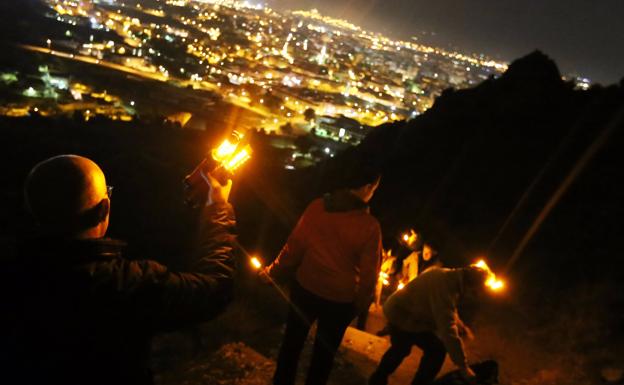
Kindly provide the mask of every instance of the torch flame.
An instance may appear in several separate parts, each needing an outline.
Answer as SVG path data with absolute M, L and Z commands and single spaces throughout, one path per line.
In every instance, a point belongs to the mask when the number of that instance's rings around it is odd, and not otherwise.
M 232 172 L 242 165 L 244 163 L 251 158 L 252 149 L 248 143 L 244 147 L 241 142 L 242 134 L 234 130 L 230 138 L 226 139 L 216 148 L 211 151 L 212 158 L 220 164 L 227 172 Z
M 418 240 L 419 234 L 417 233 L 412 229 L 409 230 L 409 231 L 403 234 L 402 234 L 401 238 L 408 246 L 412 246 Z
M 501 290 L 504 286 L 504 282 L 501 280 L 494 277 L 490 277 L 486 282 L 486 285 L 495 291 Z
M 225 163 L 223 165 L 224 168 L 229 171 L 233 171 L 244 163 L 251 158 L 251 147 L 248 145 L 238 152 L 230 159 Z
M 230 156 L 235 152 L 238 145 L 238 143 L 232 144 L 229 139 L 225 139 L 218 148 L 213 150 L 212 153 L 213 158 L 217 161 L 223 161 Z
M 404 288 L 405 284 L 401 282 L 400 282 L 397 287 L 397 290 L 402 290 Z
M 488 275 L 488 277 L 485 283 L 486 287 L 495 292 L 500 291 L 505 287 L 504 281 L 496 277 L 495 273 L 491 271 L 490 267 L 489 267 L 484 259 L 480 259 L 471 266 L 473 266 L 486 271 Z
M 256 257 L 252 257 L 250 260 L 251 263 L 253 267 L 257 270 L 261 268 L 262 268 L 262 264 L 258 258 Z
M 384 286 L 388 286 L 390 284 L 388 279 L 389 277 L 389 276 L 385 271 L 384 273 L 383 271 L 379 273 L 379 280 Z

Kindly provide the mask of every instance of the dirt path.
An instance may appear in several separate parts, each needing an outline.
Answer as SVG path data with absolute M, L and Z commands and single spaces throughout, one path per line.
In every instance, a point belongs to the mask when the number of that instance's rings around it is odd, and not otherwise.
M 268 357 L 247 344 L 241 341 L 226 343 L 212 353 L 203 354 L 162 373 L 158 378 L 158 385 L 191 385 L 208 384 L 231 385 L 269 385 L 275 368 L 275 358 L 277 351 L 277 346 L 268 349 L 270 356 Z M 329 385 L 364 385 L 388 346 L 388 340 L 349 327 L 336 359 L 334 368 Z M 420 356 L 419 349 L 415 349 L 391 378 L 390 385 L 409 384 L 416 369 Z M 303 353 L 297 383 L 303 383 L 311 352 L 312 338 L 309 338 Z M 443 370 L 445 372 L 452 369 L 452 365 L 447 361 Z M 258 344 L 258 339 L 254 342 L 252 337 L 249 344 Z M 275 341 L 275 337 L 263 339 Z M 276 333 L 267 330 L 267 334 Z
M 275 368 L 275 361 L 282 340 L 287 309 L 284 299 L 276 295 L 272 288 L 254 285 L 249 288 L 242 288 L 237 300 L 224 315 L 213 321 L 193 329 L 159 338 L 155 343 L 153 359 L 157 385 L 191 385 L 208 384 L 231 385 L 269 385 Z M 495 313 L 483 315 L 486 321 L 475 323 L 476 341 L 465 343 L 470 363 L 493 359 L 499 363 L 500 383 L 512 385 L 569 385 L 581 383 L 577 379 L 584 370 L 582 366 L 571 366 L 562 352 L 550 353 L 534 345 L 522 329 L 502 325 L 515 325 L 508 319 L 515 314 L 501 312 L 499 308 L 494 308 Z M 388 347 L 389 340 L 373 335 L 385 322 L 378 314 L 372 313 L 367 324 L 370 334 L 351 328 L 347 330 L 336 358 L 334 368 L 330 377 L 330 385 L 364 385 Z M 420 360 L 420 351 L 415 347 L 409 356 L 390 379 L 390 385 L 402 385 L 409 384 Z M 303 383 L 310 357 L 313 335 L 312 331 L 303 352 L 298 373 L 298 385 Z M 447 357 L 442 373 L 452 370 L 453 366 Z M 583 381 L 588 384 L 601 382 Z

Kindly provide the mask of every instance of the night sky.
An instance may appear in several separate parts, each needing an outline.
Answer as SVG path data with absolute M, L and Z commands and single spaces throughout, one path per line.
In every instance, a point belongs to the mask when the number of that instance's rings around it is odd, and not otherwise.
M 483 53 L 494 58 L 509 61 L 524 55 L 536 49 L 540 49 L 556 61 L 563 74 L 578 74 L 603 84 L 615 83 L 624 77 L 624 0 L 387 0 L 269 0 L 269 4 L 281 8 L 295 9 L 315 7 L 330 16 L 343 17 L 361 26 L 396 37 L 418 36 L 418 41 L 447 48 L 456 48 L 461 51 Z

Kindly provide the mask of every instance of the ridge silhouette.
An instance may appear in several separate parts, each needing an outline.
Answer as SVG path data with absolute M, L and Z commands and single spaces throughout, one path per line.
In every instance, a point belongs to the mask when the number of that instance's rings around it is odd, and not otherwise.
M 381 164 L 384 176 L 380 189 L 372 204 L 389 239 L 408 227 L 420 229 L 441 246 L 449 264 L 463 264 L 492 247 L 489 255 L 496 265 L 503 265 L 530 224 L 576 162 L 624 104 L 623 85 L 594 86 L 588 91 L 576 90 L 573 83 L 563 81 L 555 62 L 538 50 L 511 63 L 506 72 L 497 78 L 492 77 L 471 89 L 444 91 L 429 111 L 410 121 L 387 124 L 377 128 L 357 147 L 319 165 L 314 174 L 323 176 L 320 190 L 327 190 L 340 185 L 340 170 L 354 158 L 373 160 Z M 623 160 L 621 152 L 623 123 L 619 122 L 610 137 L 571 185 L 533 240 L 528 245 L 526 261 L 519 260 L 520 266 L 544 275 L 553 270 L 574 272 L 586 279 L 602 277 L 602 268 L 587 264 L 585 259 L 589 254 L 605 267 L 617 260 L 615 240 L 608 236 L 618 224 L 623 211 L 613 184 L 620 173 L 615 165 Z M 516 211 L 512 212 L 526 191 L 526 196 Z M 508 218 L 508 223 L 497 239 L 497 234 Z

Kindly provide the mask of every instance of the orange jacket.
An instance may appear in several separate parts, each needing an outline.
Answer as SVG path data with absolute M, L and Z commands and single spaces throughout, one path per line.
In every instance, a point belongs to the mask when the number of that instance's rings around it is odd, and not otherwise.
M 277 258 L 268 269 L 268 273 L 275 278 L 295 275 L 297 281 L 303 288 L 327 300 L 346 303 L 353 302 L 359 307 L 365 306 L 372 297 L 378 275 L 381 256 L 381 234 L 379 222 L 369 213 L 368 206 L 350 192 L 342 190 L 315 200 L 307 207 Z

